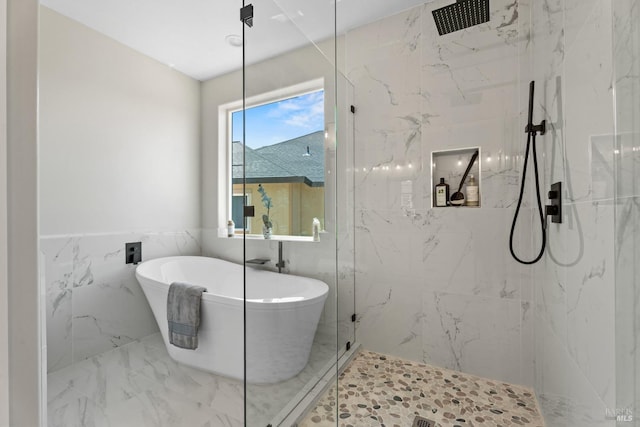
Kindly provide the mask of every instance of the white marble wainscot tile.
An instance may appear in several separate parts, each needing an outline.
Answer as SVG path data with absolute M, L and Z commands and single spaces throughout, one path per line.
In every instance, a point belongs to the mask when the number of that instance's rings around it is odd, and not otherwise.
M 598 203 L 579 203 L 576 210 L 584 222 L 584 252 L 580 261 L 574 266 L 567 269 L 567 349 L 602 400 L 612 408 L 615 404 L 615 352 L 611 350 L 615 348 L 615 284 L 614 209 L 613 205 Z
M 72 284 L 72 273 L 73 269 L 72 258 L 73 238 L 62 238 L 60 239 L 41 239 L 40 246 L 41 255 L 44 259 L 44 276 L 46 296 L 47 356 L 48 372 L 54 371 L 72 363 Z
M 423 294 L 423 320 L 424 362 L 473 374 L 479 374 L 500 380 L 518 384 L 523 384 L 521 350 L 521 301 L 515 300 L 464 295 L 426 290 Z
M 143 241 L 143 260 L 162 256 L 181 255 L 199 255 L 201 251 L 199 230 L 185 230 L 187 231 L 56 236 L 44 236 L 40 241 L 45 260 L 45 281 L 47 285 L 48 341 L 49 372 L 157 331 L 157 326 L 143 293 L 134 275 L 135 266 L 125 264 L 125 242 Z
M 141 239 L 143 246 L 143 260 L 153 259 L 158 257 L 180 255 L 201 255 L 202 251 L 201 236 L 201 231 L 198 229 L 192 229 L 181 231 L 151 232 L 143 233 Z
M 140 286 L 136 281 L 132 269 L 131 278 L 127 279 L 81 287 L 74 289 L 72 300 L 73 308 L 73 325 L 74 361 L 79 361 L 153 333 L 157 331 L 157 324 Z

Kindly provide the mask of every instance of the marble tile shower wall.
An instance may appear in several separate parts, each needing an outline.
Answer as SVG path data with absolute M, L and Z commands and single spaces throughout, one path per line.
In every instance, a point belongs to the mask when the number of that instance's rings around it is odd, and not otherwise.
M 367 349 L 528 386 L 533 383 L 532 339 L 533 335 L 532 291 L 527 272 L 511 261 L 508 246 L 508 232 L 518 189 L 520 157 L 524 147 L 523 107 L 526 113 L 526 89 L 521 80 L 522 56 L 528 55 L 529 23 L 528 2 L 515 0 L 492 0 L 490 23 L 439 37 L 430 11 L 451 2 L 436 1 L 348 32 L 346 39 L 347 75 L 354 84 L 356 107 L 356 300 L 358 317 L 357 338 Z M 431 151 L 481 146 L 482 208 L 432 208 Z M 446 178 L 452 186 L 458 183 L 466 165 Z M 517 243 L 526 251 L 532 240 L 523 239 Z M 530 219 L 525 213 L 520 224 L 525 230 Z
M 615 364 L 615 236 L 616 156 L 619 148 L 614 137 L 614 119 L 612 49 L 612 2 L 606 0 L 552 0 L 532 3 L 532 60 L 534 77 L 541 85 L 540 99 L 536 104 L 536 116 L 547 120 L 551 130 L 539 142 L 544 146 L 545 186 L 557 181 L 563 181 L 565 202 L 564 225 L 550 225 L 547 258 L 534 269 L 535 295 L 535 351 L 536 371 L 535 386 L 548 426 L 581 425 L 615 425 L 615 420 L 607 420 L 607 410 L 614 411 L 616 403 Z
M 43 236 L 40 241 L 42 281 L 46 292 L 47 339 L 47 356 L 48 372 L 52 372 L 74 363 L 157 332 L 157 325 L 146 299 L 135 277 L 135 265 L 125 264 L 124 243 L 142 241 L 143 260 L 164 256 L 181 255 L 199 255 L 201 251 L 199 229 L 175 232 L 168 232 Z
M 616 343 L 616 407 L 621 408 L 634 408 L 634 414 L 640 414 L 640 353 L 637 349 L 638 331 L 640 331 L 640 317 L 637 312 L 640 299 L 640 123 L 640 111 L 637 100 L 640 96 L 640 0 L 619 0 L 613 4 L 614 26 L 614 57 L 616 100 L 616 134 L 618 138 L 617 174 L 618 180 L 616 187 L 617 198 L 616 221 Z

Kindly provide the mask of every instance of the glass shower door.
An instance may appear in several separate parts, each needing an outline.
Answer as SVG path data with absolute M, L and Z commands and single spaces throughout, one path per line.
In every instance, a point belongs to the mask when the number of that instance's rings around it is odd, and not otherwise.
M 338 317 L 338 193 L 339 177 L 336 144 L 336 89 L 334 64 L 299 29 L 298 21 L 304 17 L 303 12 L 293 14 L 284 10 L 274 0 L 265 0 L 250 7 L 245 2 L 245 20 L 243 42 L 244 47 L 242 130 L 234 139 L 242 154 L 242 181 L 233 189 L 254 212 L 246 212 L 244 238 L 245 352 L 245 426 L 290 425 L 304 405 L 299 403 L 308 398 L 324 377 L 336 373 Z M 328 45 L 333 43 L 333 26 L 327 29 Z

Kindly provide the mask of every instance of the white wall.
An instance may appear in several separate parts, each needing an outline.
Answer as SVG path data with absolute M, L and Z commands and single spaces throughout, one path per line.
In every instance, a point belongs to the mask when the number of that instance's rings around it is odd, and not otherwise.
M 135 265 L 125 264 L 124 243 L 142 241 L 142 260 L 163 256 L 200 254 L 199 234 L 200 220 L 200 83 L 101 34 L 45 7 L 41 7 L 39 64 L 40 134 L 39 156 L 41 268 L 45 284 L 47 339 L 47 367 L 50 372 L 156 332 L 157 325 L 134 274 Z
M 199 227 L 200 214 L 199 195 L 199 82 L 155 61 L 47 8 L 42 6 L 39 63 L 40 101 L 40 218 L 42 235 L 183 229 Z

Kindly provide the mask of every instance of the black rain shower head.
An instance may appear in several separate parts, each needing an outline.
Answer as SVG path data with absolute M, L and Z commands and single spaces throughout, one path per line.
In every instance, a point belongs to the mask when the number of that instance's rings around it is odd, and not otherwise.
M 454 4 L 434 10 L 432 12 L 438 31 L 441 36 L 449 33 L 467 28 L 484 23 L 489 21 L 490 17 L 489 0 L 458 0 Z

